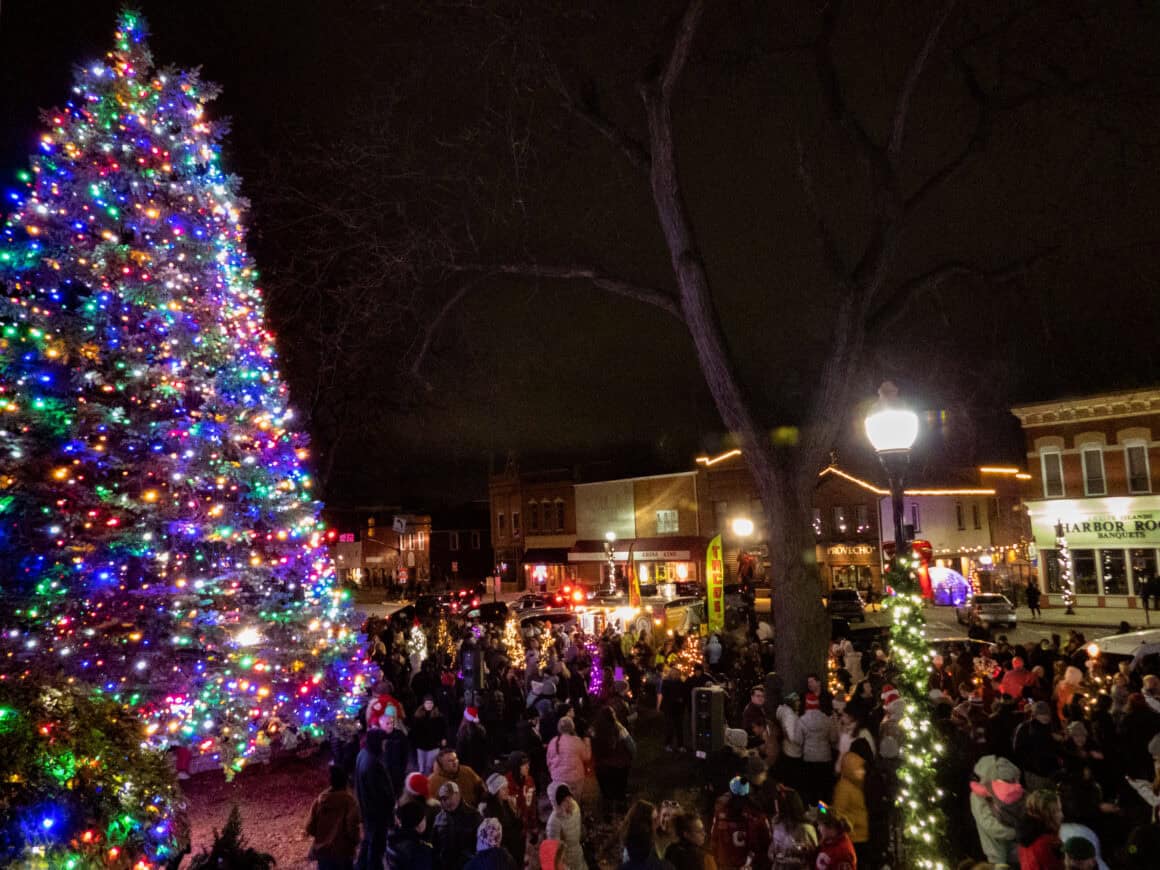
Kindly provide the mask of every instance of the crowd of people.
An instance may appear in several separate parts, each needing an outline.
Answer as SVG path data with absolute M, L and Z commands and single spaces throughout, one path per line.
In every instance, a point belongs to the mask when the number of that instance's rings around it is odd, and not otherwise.
M 594 868 L 808 868 L 848 870 L 906 866 L 895 813 L 905 709 L 886 642 L 858 648 L 847 638 L 834 641 L 828 673 L 810 675 L 802 686 L 785 686 L 775 670 L 766 628 L 683 638 L 641 624 L 587 635 L 576 626 L 531 625 L 513 639 L 513 627 L 434 618 L 407 625 L 388 622 L 367 627 L 383 680 L 369 693 L 356 742 L 336 747 L 330 787 L 313 805 L 307 829 L 320 868 Z M 1109 675 L 1089 661 L 1081 637 L 1017 650 L 1002 640 L 984 654 L 956 648 L 932 657 L 929 710 L 948 752 L 937 774 L 946 797 L 947 855 L 1028 869 L 1151 865 L 1140 856 L 1160 857 L 1154 814 L 1160 783 L 1160 677 L 1125 667 Z M 726 727 L 716 735 L 692 715 L 697 688 L 723 694 Z M 652 782 L 668 755 L 695 775 L 688 788 Z M 647 741 L 655 754 L 642 763 L 640 747 Z

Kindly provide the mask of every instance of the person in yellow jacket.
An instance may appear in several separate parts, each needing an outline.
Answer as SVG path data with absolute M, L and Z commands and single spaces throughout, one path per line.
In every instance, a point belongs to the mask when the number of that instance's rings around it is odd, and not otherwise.
M 835 810 L 848 820 L 851 826 L 850 837 L 853 842 L 861 864 L 870 842 L 869 818 L 865 791 L 867 774 L 874 757 L 869 742 L 862 737 L 854 741 L 842 760 L 839 779 L 835 787 L 832 804 Z

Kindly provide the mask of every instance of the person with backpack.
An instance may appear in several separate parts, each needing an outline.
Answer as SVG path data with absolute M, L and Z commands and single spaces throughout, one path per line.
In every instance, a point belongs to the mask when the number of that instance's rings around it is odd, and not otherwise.
M 764 816 L 749 798 L 750 784 L 747 778 L 739 776 L 730 781 L 728 793 L 717 800 L 710 835 L 710 850 L 720 870 L 738 870 L 745 867 L 755 870 L 769 870 L 770 829 Z

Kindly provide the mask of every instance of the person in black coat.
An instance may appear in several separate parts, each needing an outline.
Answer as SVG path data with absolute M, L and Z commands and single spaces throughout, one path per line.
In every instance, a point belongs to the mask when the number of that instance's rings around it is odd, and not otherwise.
M 384 743 L 384 760 L 391 782 L 397 789 L 402 787 L 411 753 L 411 746 L 409 738 L 401 726 L 397 717 L 397 710 L 395 715 L 391 715 L 392 707 L 388 707 L 387 712 L 382 721 L 384 731 L 386 735 Z
M 383 730 L 375 728 L 368 731 L 365 746 L 360 752 L 356 761 L 355 790 L 362 818 L 364 834 L 359 854 L 359 868 L 377 868 L 382 866 L 388 831 L 393 823 L 396 793 L 385 763 L 384 752 L 386 734 Z
M 409 803 L 398 808 L 399 826 L 388 836 L 386 854 L 390 867 L 412 870 L 435 870 L 435 853 L 433 847 L 422 837 L 426 830 L 426 816 L 423 805 L 419 803 Z
M 457 733 L 456 752 L 461 762 L 476 771 L 485 777 L 490 767 L 490 749 L 486 729 L 481 725 L 478 708 L 469 706 L 465 709 L 463 720 Z
M 441 808 L 435 820 L 434 843 L 438 867 L 458 870 L 463 867 L 475 852 L 477 830 L 482 819 L 478 811 L 463 802 L 458 787 L 452 782 L 446 782 L 440 788 L 438 796 Z

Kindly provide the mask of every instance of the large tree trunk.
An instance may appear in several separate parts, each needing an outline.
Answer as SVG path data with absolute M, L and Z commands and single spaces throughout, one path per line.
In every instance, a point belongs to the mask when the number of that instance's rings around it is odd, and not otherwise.
M 771 498 L 764 498 L 772 576 L 771 606 L 775 633 L 775 667 L 787 688 L 804 692 L 806 676 L 815 672 L 826 682 L 826 655 L 830 636 L 829 623 L 821 603 L 816 557 L 816 536 L 811 524 L 812 487 L 804 493 L 794 486 L 777 487 Z

